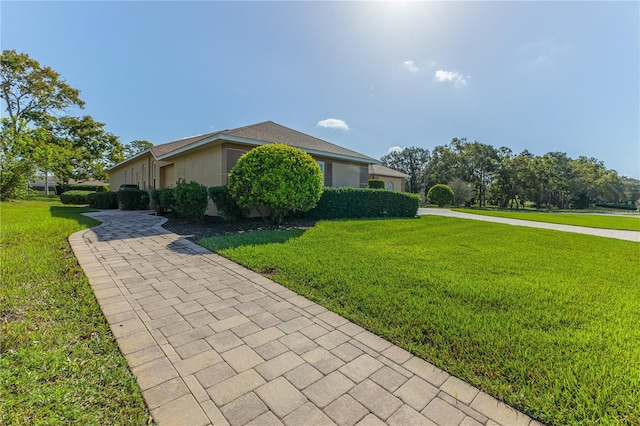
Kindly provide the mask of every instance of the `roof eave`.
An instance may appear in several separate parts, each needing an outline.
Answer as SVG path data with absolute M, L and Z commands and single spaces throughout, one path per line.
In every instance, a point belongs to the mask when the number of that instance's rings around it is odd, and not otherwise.
M 377 164 L 380 162 L 372 158 L 351 156 L 347 155 L 328 152 L 320 150 L 315 150 L 297 146 L 291 145 L 303 151 L 313 155 L 338 159 L 367 164 Z M 258 146 L 266 145 L 275 142 L 271 142 L 254 139 L 235 136 L 232 135 L 222 134 L 224 140 L 227 141 Z
M 121 166 L 142 156 L 145 154 L 150 153 L 157 161 L 157 158 L 153 152 L 150 148 L 148 148 L 143 151 L 125 159 L 109 167 L 105 168 L 105 171 L 109 171 L 116 168 Z

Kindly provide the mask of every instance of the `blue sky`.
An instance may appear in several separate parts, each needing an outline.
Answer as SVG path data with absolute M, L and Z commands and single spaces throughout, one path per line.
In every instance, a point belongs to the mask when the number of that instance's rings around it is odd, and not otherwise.
M 538 155 L 553 151 L 598 158 L 617 171 L 640 179 L 640 2 L 124 2 L 1 2 L 1 49 L 15 49 L 58 71 L 86 102 L 85 110 L 125 143 L 141 138 L 158 144 L 186 137 L 270 120 L 379 159 L 393 147 L 419 146 L 430 150 L 457 137 L 510 148 L 517 153 L 526 149 Z

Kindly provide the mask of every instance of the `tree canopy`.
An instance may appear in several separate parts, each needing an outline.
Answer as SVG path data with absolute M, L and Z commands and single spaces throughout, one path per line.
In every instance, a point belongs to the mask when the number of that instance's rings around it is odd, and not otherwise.
M 4 113 L 0 126 L 0 199 L 17 197 L 26 187 L 26 182 L 36 171 L 53 172 L 59 180 L 66 181 L 72 178 L 83 178 L 92 177 L 103 180 L 106 176 L 102 170 L 107 166 L 123 159 L 124 150 L 116 136 L 104 130 L 104 124 L 96 121 L 91 116 L 73 117 L 62 114 L 71 107 L 83 108 L 85 104 L 80 98 L 80 92 L 66 83 L 60 74 L 23 53 L 18 53 L 14 50 L 3 50 L 0 60 L 0 97 L 4 103 Z
M 619 176 L 616 171 L 607 169 L 602 161 L 582 156 L 574 159 L 562 152 L 550 152 L 538 157 L 527 150 L 515 155 L 510 148 L 504 147 L 497 148 L 477 141 L 470 142 L 463 138 L 453 138 L 449 144 L 434 147 L 430 155 L 427 149 L 413 147 L 381 157 L 381 162 L 387 166 L 411 175 L 408 187 L 410 191 L 424 194 L 424 190 L 438 184 L 456 182 L 455 186 L 466 193 L 457 202 L 465 201 L 469 194 L 465 184 L 471 185 L 473 200 L 483 206 L 487 201 L 505 207 L 523 208 L 526 200 L 539 207 L 582 208 L 594 203 L 623 204 L 634 204 L 640 197 L 640 180 Z

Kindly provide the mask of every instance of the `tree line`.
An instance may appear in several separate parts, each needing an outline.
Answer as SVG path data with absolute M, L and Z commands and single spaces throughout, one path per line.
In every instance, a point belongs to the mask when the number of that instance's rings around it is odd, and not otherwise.
M 90 115 L 76 116 L 64 114 L 70 108 L 84 109 L 85 103 L 80 97 L 80 91 L 68 85 L 59 73 L 23 53 L 18 53 L 14 50 L 3 50 L 0 59 L 0 97 L 5 105 L 0 124 L 0 199 L 16 198 L 25 194 L 28 180 L 38 173 L 48 176 L 54 175 L 58 181 L 67 182 L 71 179 L 86 179 L 90 177 L 100 180 L 107 179 L 105 168 L 153 144 L 145 141 L 134 141 L 128 145 L 123 145 L 115 135 L 105 130 L 105 124 L 94 120 Z
M 635 205 L 640 197 L 640 180 L 621 176 L 614 170 L 608 169 L 602 161 L 582 156 L 574 159 L 562 152 L 550 152 L 540 156 L 525 150 L 517 155 L 508 147 L 496 148 L 489 144 L 468 141 L 464 138 L 453 138 L 449 144 L 436 146 L 432 151 L 418 147 L 411 147 L 390 153 L 380 158 L 381 164 L 410 175 L 406 185 L 407 191 L 424 195 L 427 190 L 437 184 L 449 184 L 455 192 L 466 194 L 461 201 L 472 202 L 484 207 L 487 203 L 503 207 L 524 208 L 525 202 L 530 202 L 538 208 L 585 208 L 592 204 Z

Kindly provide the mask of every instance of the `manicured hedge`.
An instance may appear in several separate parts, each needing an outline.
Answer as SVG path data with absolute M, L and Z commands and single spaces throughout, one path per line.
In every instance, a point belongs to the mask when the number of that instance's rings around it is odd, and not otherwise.
M 56 184 L 56 194 L 61 195 L 66 192 L 74 190 L 78 190 L 96 192 L 104 192 L 108 191 L 108 186 L 104 185 L 94 185 L 72 184 Z
M 177 185 L 173 192 L 175 199 L 175 209 L 178 214 L 183 217 L 195 220 L 197 222 L 201 222 L 204 218 L 208 205 L 208 195 L 207 188 L 203 185 L 196 182 L 191 182 Z
M 419 205 L 419 196 L 415 194 L 389 191 L 381 189 L 359 189 L 348 187 L 341 187 L 337 188 L 329 187 L 324 189 L 321 197 L 316 207 L 305 215 L 317 219 L 360 218 L 387 217 L 416 217 Z
M 149 205 L 150 198 L 148 192 L 141 190 L 121 190 L 117 192 L 117 196 L 119 204 L 120 210 L 140 210 L 147 209 Z
M 215 203 L 217 209 L 225 219 L 234 221 L 240 219 L 244 216 L 243 212 L 231 195 L 227 185 L 223 186 L 208 187 L 209 198 Z
M 161 215 L 167 214 L 170 210 L 172 213 L 175 209 L 176 202 L 174 194 L 174 188 L 162 188 L 153 190 L 150 195 L 153 201 L 154 207 L 157 213 Z
M 374 189 L 385 189 L 385 184 L 384 180 L 378 179 L 370 179 L 368 182 L 368 187 Z
M 95 193 L 94 191 L 74 190 L 64 192 L 64 193 L 60 195 L 60 200 L 63 204 L 67 204 L 84 205 L 89 203 L 88 196 Z
M 118 209 L 118 200 L 116 192 L 97 192 L 88 195 L 88 199 L 89 207 L 93 208 L 102 209 Z

